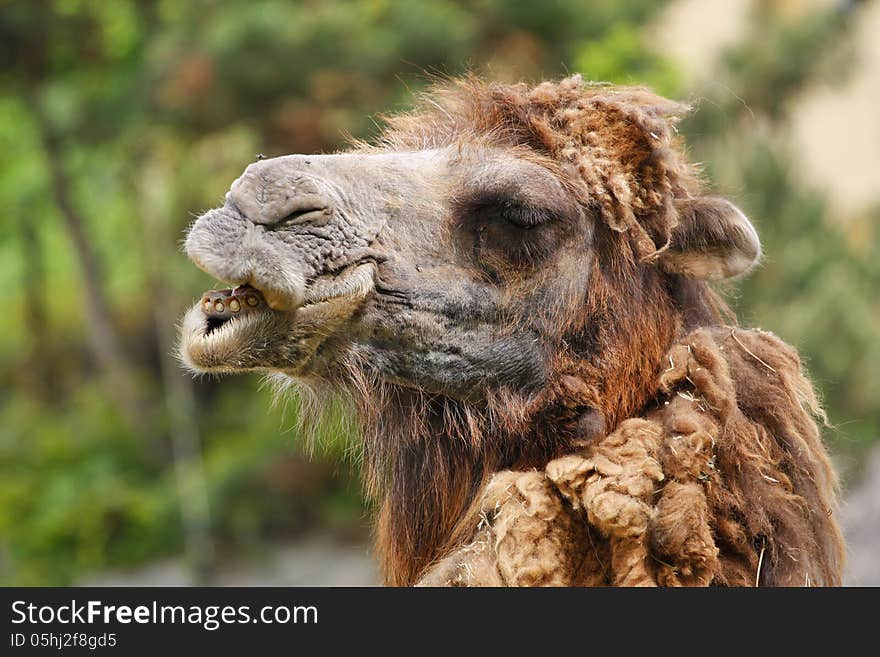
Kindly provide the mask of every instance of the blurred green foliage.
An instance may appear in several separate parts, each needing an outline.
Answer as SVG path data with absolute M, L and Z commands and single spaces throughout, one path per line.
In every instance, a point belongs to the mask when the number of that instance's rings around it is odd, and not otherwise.
M 795 20 L 783 20 L 770 3 L 756 5 L 746 39 L 726 51 L 711 89 L 702 91 L 704 100 L 683 127 L 695 159 L 706 163 L 707 176 L 719 190 L 732 195 L 754 222 L 762 239 L 765 255 L 762 266 L 738 285 L 729 295 L 742 323 L 770 329 L 797 347 L 825 403 L 832 427 L 827 433 L 836 452 L 857 455 L 880 437 L 880 242 L 880 204 L 849 217 L 835 216 L 822 194 L 802 183 L 797 161 L 787 137 L 787 119 L 805 85 L 844 83 L 855 61 L 848 32 L 857 18 L 858 2 L 845 2 L 829 7 L 822 7 Z
M 318 527 L 346 533 L 364 527 L 366 507 L 358 492 L 356 459 L 341 459 L 347 450 L 343 411 L 331 413 L 314 459 L 296 434 L 296 400 L 284 411 L 254 377 L 189 382 L 171 361 L 173 323 L 196 295 L 214 283 L 180 255 L 177 244 L 193 215 L 220 202 L 230 182 L 255 155 L 339 149 L 347 134 L 366 138 L 377 132 L 376 113 L 404 108 L 434 76 L 474 70 L 502 80 L 537 79 L 579 71 L 590 79 L 647 84 L 670 96 L 692 94 L 673 65 L 652 49 L 647 28 L 665 3 L 643 0 L 554 0 L 538 3 L 492 0 L 370 0 L 179 2 L 171 0 L 21 0 L 0 5 L 0 181 L 0 264 L 7 321 L 0 341 L 0 583 L 64 584 L 108 566 L 131 565 L 184 550 L 189 540 L 181 480 L 203 482 L 209 510 L 202 530 L 219 550 L 248 548 Z M 790 96 L 831 66 L 803 53 L 820 52 L 847 30 L 846 21 L 834 12 L 813 14 L 793 25 L 774 15 L 756 15 L 754 37 L 729 52 L 718 75 L 728 92 L 698 91 L 710 101 L 683 128 L 698 159 L 712 163 L 708 177 L 743 204 L 760 228 L 768 257 L 759 273 L 741 285 L 736 303 L 745 322 L 766 326 L 801 348 L 823 391 L 844 447 L 871 442 L 879 433 L 880 351 L 877 338 L 880 249 L 870 216 L 835 223 L 820 195 L 802 186 L 780 133 Z M 135 414 L 119 404 L 99 348 L 91 345 L 82 254 L 70 240 L 77 220 L 94 250 L 100 292 L 139 400 Z M 199 458 L 180 461 L 176 437 L 192 425 Z M 70 194 L 73 218 L 59 202 L 57 176 Z

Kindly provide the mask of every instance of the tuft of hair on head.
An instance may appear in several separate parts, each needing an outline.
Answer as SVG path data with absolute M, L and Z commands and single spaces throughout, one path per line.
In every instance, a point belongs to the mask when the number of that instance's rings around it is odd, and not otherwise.
M 621 258 L 632 266 L 640 262 L 654 262 L 667 271 L 703 280 L 724 280 L 745 274 L 760 260 L 760 244 L 754 227 L 738 208 L 722 198 L 702 195 L 698 167 L 689 162 L 675 125 L 692 109 L 688 104 L 667 99 L 643 87 L 616 86 L 584 81 L 580 74 L 531 86 L 524 83 L 509 85 L 484 82 L 473 74 L 463 78 L 441 81 L 424 93 L 414 111 L 384 118 L 387 126 L 379 139 L 378 148 L 394 150 L 433 148 L 472 143 L 531 151 L 551 161 L 566 185 L 584 205 L 593 209 L 611 232 L 627 235 L 627 240 L 617 240 L 622 249 Z

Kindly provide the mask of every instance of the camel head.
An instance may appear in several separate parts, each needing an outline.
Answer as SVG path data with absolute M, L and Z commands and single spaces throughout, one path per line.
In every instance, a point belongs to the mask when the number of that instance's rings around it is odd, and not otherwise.
M 398 421 L 376 418 L 373 398 L 374 450 L 386 453 L 374 476 L 401 481 L 392 462 L 411 451 L 411 470 L 425 467 L 421 426 L 455 425 L 472 452 L 465 462 L 494 461 L 489 467 L 538 462 L 563 448 L 559 444 L 604 432 L 647 403 L 668 345 L 686 328 L 714 322 L 716 300 L 705 282 L 739 276 L 753 266 L 760 254 L 758 238 L 747 218 L 729 201 L 704 195 L 676 135 L 673 123 L 686 108 L 641 89 L 588 85 L 576 76 L 553 84 L 502 86 L 467 80 L 449 83 L 430 94 L 414 112 L 388 119 L 389 127 L 375 145 L 355 144 L 350 151 L 324 155 L 293 155 L 253 162 L 232 185 L 223 205 L 200 216 L 190 228 L 185 249 L 194 263 L 230 287 L 206 293 L 183 319 L 181 357 L 194 371 L 219 373 L 261 370 L 307 384 L 339 386 L 362 398 L 383 389 L 386 408 L 398 413 Z M 461 470 L 447 454 L 438 466 L 453 481 Z M 467 504 L 464 492 L 454 509 Z
M 446 116 L 444 109 L 398 118 L 380 146 L 331 155 L 291 155 L 252 163 L 232 185 L 222 207 L 206 212 L 193 224 L 186 241 L 186 253 L 203 270 L 235 289 L 208 292 L 185 318 L 181 355 L 194 370 L 207 372 L 270 371 L 307 379 L 337 379 L 354 364 L 378 379 L 456 399 L 477 400 L 500 389 L 528 396 L 542 390 L 557 373 L 554 362 L 562 351 L 578 354 L 587 346 L 571 342 L 604 318 L 584 316 L 593 277 L 613 274 L 597 270 L 628 258 L 635 275 L 664 279 L 680 275 L 702 279 L 724 279 L 745 272 L 758 257 L 757 235 L 743 214 L 725 200 L 693 196 L 677 152 L 671 151 L 669 124 L 662 115 L 679 108 L 640 91 L 592 88 L 570 79 L 543 92 L 574 95 L 545 107 L 534 97 L 542 89 L 480 88 L 483 96 L 469 102 L 486 107 L 453 108 L 490 116 Z M 640 113 L 658 126 L 642 126 L 628 113 Z M 553 126 L 568 112 L 574 114 L 565 128 Z M 621 296 L 619 303 L 636 306 L 643 300 Z M 574 144 L 557 144 L 556 130 Z M 618 234 L 626 233 L 631 244 L 619 244 Z M 468 101 L 439 94 L 448 103 Z M 638 306 L 618 311 L 638 314 Z
M 477 399 L 498 386 L 531 393 L 545 386 L 550 371 L 548 344 L 548 316 L 572 305 L 588 286 L 594 222 L 550 161 L 501 147 L 477 143 L 392 152 L 360 152 L 313 156 L 293 155 L 253 163 L 232 186 L 223 207 L 207 212 L 194 223 L 185 246 L 193 262 L 236 290 L 208 292 L 185 321 L 184 358 L 194 369 L 218 373 L 254 369 L 279 371 L 293 377 L 334 378 L 343 363 L 354 358 L 374 377 L 460 399 Z

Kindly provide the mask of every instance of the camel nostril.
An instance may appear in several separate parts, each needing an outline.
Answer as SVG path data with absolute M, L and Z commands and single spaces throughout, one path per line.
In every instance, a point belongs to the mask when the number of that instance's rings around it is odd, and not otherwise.
M 278 161 L 268 160 L 251 164 L 232 185 L 226 197 L 227 208 L 253 224 L 271 227 L 281 224 L 315 223 L 319 225 L 326 223 L 333 212 L 332 201 L 326 192 L 328 184 L 307 174 L 300 168 L 290 169 L 289 162 L 283 159 Z
M 325 225 L 332 214 L 332 208 L 324 206 L 324 207 L 305 208 L 293 211 L 275 224 L 295 225 L 308 223 L 314 225 Z
M 263 216 L 271 221 L 260 222 L 272 225 L 296 225 L 300 224 L 325 225 L 333 214 L 333 205 L 330 199 L 319 193 L 305 193 L 292 191 L 285 196 L 283 202 L 278 203 L 271 213 L 264 211 Z
M 319 194 L 289 194 L 282 199 L 273 202 L 259 203 L 252 207 L 246 202 L 227 202 L 228 206 L 236 211 L 239 216 L 254 224 L 262 225 L 268 228 L 302 224 L 308 224 L 322 226 L 328 223 L 334 212 L 333 206 L 329 199 Z

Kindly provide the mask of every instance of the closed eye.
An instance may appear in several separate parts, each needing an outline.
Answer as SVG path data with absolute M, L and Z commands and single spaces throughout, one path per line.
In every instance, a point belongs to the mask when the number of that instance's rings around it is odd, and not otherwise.
M 474 253 L 487 269 L 497 272 L 509 265 L 520 266 L 534 265 L 550 255 L 567 233 L 564 217 L 545 207 L 525 204 L 509 197 L 489 203 L 482 199 L 468 208 L 467 215 L 472 223 L 474 240 Z
M 546 210 L 546 209 L 520 205 L 512 205 L 502 209 L 500 214 L 503 219 L 516 226 L 523 229 L 529 230 L 554 220 L 553 214 Z
M 508 200 L 497 202 L 481 202 L 474 207 L 473 214 L 483 220 L 489 220 L 495 218 L 502 220 L 520 229 L 529 230 L 550 222 L 556 218 L 554 214 L 547 209 L 523 204 Z

